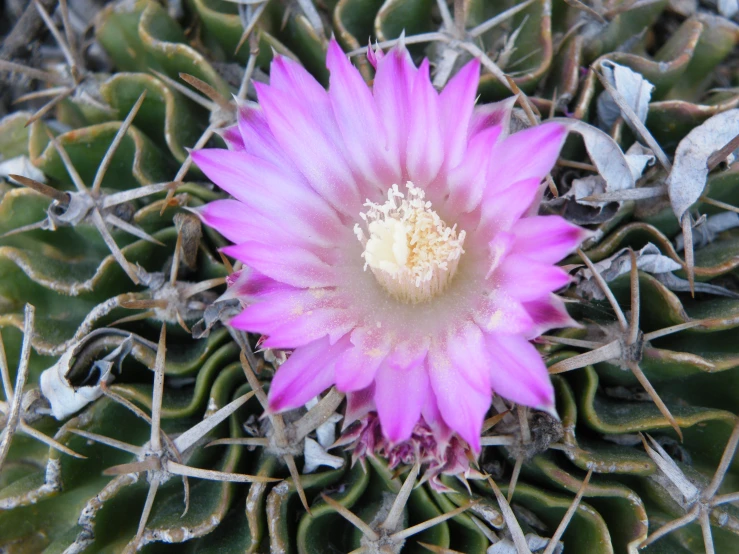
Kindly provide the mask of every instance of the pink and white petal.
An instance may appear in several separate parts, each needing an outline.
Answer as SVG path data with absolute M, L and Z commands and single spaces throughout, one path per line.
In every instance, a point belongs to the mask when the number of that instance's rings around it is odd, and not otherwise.
M 440 112 L 446 157 L 445 161 L 448 168 L 454 168 L 462 161 L 465 151 L 470 123 L 476 99 L 480 75 L 480 63 L 477 59 L 473 59 L 462 67 L 448 82 L 440 94 Z
M 471 321 L 467 321 L 457 330 L 449 334 L 448 338 L 444 347 L 444 352 L 451 366 L 456 369 L 457 374 L 465 379 L 467 383 L 479 391 L 488 394 L 490 389 L 489 370 L 489 362 L 484 335 L 479 326 Z M 438 350 L 432 349 L 429 356 L 435 351 L 438 356 Z
M 448 444 L 453 434 L 452 430 L 445 422 L 439 410 L 437 399 L 432 387 L 429 387 L 428 397 L 422 411 L 422 417 L 431 429 L 438 446 L 438 451 L 443 451 Z
M 515 237 L 513 249 L 517 254 L 545 263 L 556 263 L 576 249 L 583 240 L 593 233 L 568 222 L 560 216 L 551 215 L 549 216 L 537 216 L 524 218 L 515 223 L 511 231 Z
M 513 184 L 522 180 L 534 178 L 541 182 L 553 167 L 556 161 L 567 134 L 567 128 L 558 123 L 546 123 L 513 134 L 496 144 L 492 157 L 493 161 L 490 174 L 491 192 L 504 190 Z
M 191 152 L 193 160 L 204 173 L 218 186 L 248 206 L 256 203 L 253 198 L 256 194 L 260 196 L 260 204 L 265 200 L 261 198 L 263 193 L 273 190 L 286 200 L 290 200 L 290 195 L 298 195 L 301 201 L 312 203 L 322 203 L 320 198 L 316 194 L 300 176 L 289 170 L 245 152 L 237 152 L 220 149 L 203 149 Z
M 568 314 L 565 304 L 561 298 L 554 294 L 550 294 L 548 297 L 533 301 L 524 303 L 523 306 L 530 316 L 534 323 L 532 329 L 524 335 L 530 339 L 537 337 L 551 329 L 574 327 L 583 327 Z
M 330 72 L 329 98 L 338 127 L 344 140 L 347 153 L 353 167 L 368 183 L 397 183 L 400 177 L 398 155 L 387 149 L 386 133 L 371 91 L 357 69 L 349 61 L 346 55 L 336 41 L 331 39 L 327 54 L 327 66 Z M 381 192 L 385 193 L 385 186 Z
M 231 199 L 224 199 L 211 202 L 201 207 L 198 207 L 191 210 L 198 215 L 202 222 L 215 229 L 222 235 L 231 242 L 235 242 L 243 239 L 245 233 L 250 234 L 253 227 L 246 213 L 247 209 L 241 202 Z
M 477 303 L 472 314 L 474 321 L 481 329 L 487 333 L 519 334 L 530 335 L 535 325 L 534 321 L 522 302 L 500 290 L 487 291 L 485 296 Z
M 249 154 L 267 161 L 279 166 L 290 163 L 282 152 L 280 147 L 272 133 L 263 112 L 259 106 L 255 104 L 242 103 L 239 107 L 237 121 L 239 132 L 242 138 L 243 149 Z
M 288 93 L 256 82 L 257 93 L 271 130 L 281 147 L 317 193 L 337 210 L 348 215 L 355 216 L 360 209 L 364 199 L 360 197 L 359 189 L 342 153 L 343 148 L 336 123 L 332 121 L 322 126 L 318 124 L 313 106 L 304 102 L 303 98 L 297 97 L 294 92 Z M 323 128 L 333 128 L 333 134 Z M 333 120 L 332 112 L 329 117 Z
M 241 330 L 254 333 L 269 335 L 272 331 L 281 322 L 277 318 L 283 314 L 283 309 L 278 305 L 274 305 L 268 301 L 258 301 L 249 305 L 229 321 L 229 326 Z
M 554 405 L 554 390 L 547 370 L 539 352 L 523 337 L 516 335 L 487 334 L 486 337 L 487 347 L 492 361 L 490 377 L 493 391 L 497 394 L 516 403 L 538 409 L 550 410 Z
M 193 159 L 198 166 L 214 183 L 246 205 L 250 209 L 267 216 L 274 217 L 275 212 L 281 214 L 283 220 L 292 219 L 295 226 L 309 235 L 328 239 L 335 242 L 337 234 L 344 228 L 335 211 L 296 173 L 289 168 L 277 166 L 267 161 L 242 152 L 236 152 L 220 149 L 203 149 L 192 153 Z
M 356 325 L 356 318 L 352 310 L 339 308 L 320 308 L 311 310 L 296 317 L 289 321 L 277 321 L 277 325 L 271 331 L 263 344 L 264 348 L 293 349 L 305 345 L 315 340 L 328 336 L 330 345 L 334 344 L 353 329 Z M 342 355 L 343 359 L 347 354 Z
M 406 164 L 408 179 L 418 186 L 423 188 L 435 178 L 444 161 L 444 145 L 440 117 L 440 104 L 439 97 L 430 80 L 428 59 L 424 59 L 417 71 L 413 80 L 412 97 L 413 101 L 410 107 L 408 136 L 406 148 L 407 157 Z
M 287 322 L 291 322 L 308 314 L 327 309 L 340 309 L 344 307 L 341 300 L 332 289 L 299 289 L 287 287 L 281 288 L 273 286 L 266 290 L 262 287 L 257 293 L 251 296 L 257 300 L 250 304 L 238 315 L 231 320 L 230 325 L 240 329 L 263 334 L 270 334 L 274 329 Z M 264 281 L 264 276 L 255 272 L 257 281 Z
M 427 355 L 430 343 L 429 336 L 421 336 L 406 339 L 396 338 L 393 350 L 391 354 L 386 361 L 391 368 L 401 369 L 421 364 Z
M 486 277 L 488 278 L 501 266 L 509 252 L 514 251 L 514 243 L 515 237 L 510 233 L 503 231 L 497 233 L 493 239 L 488 244 L 489 259 L 488 266 L 488 271 Z
M 325 132 L 331 133 L 328 127 L 334 124 L 328 95 L 325 88 L 298 62 L 282 55 L 277 55 L 273 60 L 270 67 L 270 88 L 293 96 L 299 90 L 301 102 L 310 107 L 316 117 L 316 121 Z
M 508 255 L 491 279 L 513 297 L 524 302 L 531 301 L 546 297 L 552 292 L 570 284 L 571 278 L 565 270 L 559 267 L 548 264 L 544 264 L 519 255 Z
M 354 347 L 348 350 L 336 364 L 336 387 L 343 392 L 356 391 L 368 387 L 374 380 L 377 370 L 390 352 L 391 344 L 389 335 L 376 327 L 358 327 L 352 332 L 350 340 Z
M 294 292 L 302 289 L 296 289 L 266 276 L 248 267 L 245 267 L 240 270 L 226 277 L 227 291 L 219 298 L 224 300 L 234 298 L 238 298 L 245 302 L 255 301 L 268 294 Z
M 384 51 L 379 47 L 373 47 L 370 39 L 368 46 L 367 54 L 367 58 L 370 63 L 373 67 L 376 70 L 380 61 L 385 57 Z
M 238 129 L 238 125 L 233 125 L 221 131 L 220 135 L 225 142 L 229 150 L 240 151 L 244 151 L 244 142 Z
M 448 196 L 446 212 L 453 214 L 471 212 L 480 204 L 487 184 L 488 171 L 492 150 L 502 130 L 500 126 L 488 128 L 472 137 L 467 145 L 467 148 L 460 163 L 450 169 L 446 181 Z
M 517 100 L 517 96 L 513 96 L 495 103 L 490 103 L 477 106 L 474 110 L 469 127 L 469 138 L 473 137 L 478 133 L 492 126 L 500 126 L 502 130 L 500 139 L 503 139 L 509 135 L 510 122 L 513 108 Z
M 320 248 L 331 247 L 335 242 L 313 235 L 303 234 L 298 220 L 294 218 L 279 220 L 248 209 L 244 204 L 236 200 L 224 199 L 211 202 L 201 207 L 190 210 L 197 214 L 205 224 L 213 228 L 230 241 L 236 243 L 247 241 L 270 242 L 304 247 L 309 249 L 313 247 Z
M 278 369 L 271 383 L 269 393 L 269 407 L 271 411 L 278 412 L 303 406 L 307 402 L 331 386 L 334 381 L 334 365 L 337 357 L 341 355 L 348 347 L 348 339 L 340 340 L 336 345 L 330 346 L 327 338 L 323 338 L 296 349 Z
M 377 69 L 373 86 L 373 93 L 380 117 L 384 124 L 387 141 L 387 147 L 390 151 L 400 153 L 400 167 L 404 167 L 406 162 L 405 149 L 408 139 L 408 132 L 410 124 L 411 94 L 414 78 L 417 71 L 412 62 L 409 54 L 404 47 L 396 47 L 389 51 L 382 59 L 378 59 Z
M 270 245 L 252 241 L 222 248 L 222 252 L 240 261 L 263 274 L 274 279 L 298 288 L 330 287 L 340 285 L 342 277 L 336 269 L 322 260 L 314 253 L 303 248 L 289 245 Z
M 336 151 L 341 154 L 345 154 L 344 144 L 335 119 L 327 91 L 301 64 L 286 56 L 278 55 L 270 66 L 270 87 L 262 85 L 256 88 L 260 103 L 262 100 L 259 89 L 260 87 L 285 94 L 289 97 L 294 97 L 296 91 L 300 91 L 300 100 L 297 104 L 311 107 L 308 112 L 315 127 L 319 128 L 331 143 Z
M 448 353 L 442 348 L 432 348 L 429 354 L 428 361 L 431 387 L 435 394 L 440 413 L 447 425 L 469 443 L 475 452 L 480 452 L 480 436 L 483 422 L 491 402 L 491 393 L 489 388 L 482 390 L 469 382 L 465 375 L 466 369 L 456 364 Z
M 480 224 L 476 233 L 480 240 L 484 240 L 488 244 L 500 231 L 509 231 L 513 225 L 527 210 L 536 197 L 540 182 L 539 178 L 534 177 L 515 183 L 503 191 L 498 191 L 493 194 L 484 195 L 481 206 Z
M 375 378 L 375 394 L 374 399 L 384 436 L 389 440 L 395 443 L 407 440 L 411 435 L 414 427 L 418 421 L 429 391 L 429 382 L 424 362 L 401 369 L 395 368 L 386 363 L 380 365 Z

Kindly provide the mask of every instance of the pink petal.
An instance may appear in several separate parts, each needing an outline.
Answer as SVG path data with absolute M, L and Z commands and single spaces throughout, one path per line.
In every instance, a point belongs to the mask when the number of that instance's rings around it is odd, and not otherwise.
M 391 345 L 389 334 L 375 327 L 359 327 L 352 332 L 350 340 L 354 347 L 349 349 L 336 364 L 336 386 L 341 392 L 356 391 L 368 387 L 373 381 L 378 368 L 389 353 Z
M 307 103 L 319 103 L 326 100 L 326 91 L 316 79 L 298 62 L 284 55 L 276 55 L 273 60 L 270 67 L 270 85 L 279 90 L 287 92 L 294 92 L 299 89 L 305 96 Z
M 469 136 L 472 137 L 486 129 L 493 126 L 500 126 L 502 129 L 501 138 L 506 138 L 509 134 L 510 122 L 512 111 L 517 99 L 515 95 L 504 100 L 494 103 L 483 104 L 475 107 L 469 127 Z
M 524 303 L 523 306 L 530 316 L 534 323 L 533 328 L 524 335 L 528 338 L 535 338 L 549 330 L 554 328 L 577 327 L 582 327 L 568 313 L 564 303 L 561 298 L 556 295 L 552 294 L 546 298 Z
M 254 156 L 270 162 L 279 167 L 285 164 L 289 164 L 269 127 L 263 112 L 259 106 L 244 103 L 239 106 L 238 113 L 238 126 L 245 152 Z
M 222 249 L 225 254 L 239 260 L 267 276 L 295 287 L 304 288 L 334 286 L 341 284 L 341 276 L 332 266 L 324 262 L 314 253 L 303 248 L 289 245 L 269 245 L 252 241 L 226 247 Z
M 327 136 L 337 138 L 334 134 L 336 132 L 334 120 L 327 91 L 299 62 L 282 55 L 278 55 L 274 58 L 270 68 L 270 88 L 292 96 L 296 94 L 296 91 L 300 91 L 300 103 L 310 107 L 311 113 L 315 121 Z
M 498 332 L 508 334 L 524 334 L 529 335 L 535 323 L 532 317 L 521 302 L 502 290 L 494 290 L 487 292 L 486 296 L 479 300 L 472 314 L 476 324 L 487 333 Z
M 309 113 L 313 123 L 318 126 L 334 147 L 337 152 L 344 154 L 343 141 L 336 123 L 328 93 L 320 83 L 298 62 L 285 56 L 277 55 L 270 66 L 270 87 L 261 86 L 293 97 L 296 91 L 300 91 L 300 104 L 309 107 Z
M 249 218 L 245 216 L 245 206 L 237 200 L 227 199 L 214 201 L 194 210 L 203 222 L 207 225 L 214 228 L 227 239 L 232 242 L 241 240 L 244 234 L 252 234 L 254 230 Z
M 375 379 L 375 401 L 384 436 L 392 442 L 401 442 L 409 438 L 415 425 L 418 421 L 429 390 L 428 377 L 424 362 L 401 369 L 391 367 L 388 363 L 382 363 L 378 370 Z
M 492 361 L 490 374 L 492 387 L 495 393 L 516 403 L 539 409 L 551 409 L 554 405 L 554 390 L 546 367 L 538 351 L 523 337 L 515 335 L 506 335 L 490 334 L 486 336 L 487 347 Z
M 332 385 L 334 380 L 334 365 L 336 358 L 344 352 L 349 344 L 347 339 L 341 341 L 333 346 L 329 346 L 328 339 L 324 338 L 297 349 L 288 357 L 287 361 L 280 366 L 271 382 L 269 393 L 269 406 L 271 411 L 278 412 L 299 407 Z
M 358 187 L 342 153 L 343 149 L 337 126 L 331 113 L 331 121 L 320 125 L 316 118 L 320 113 L 302 98 L 295 95 L 294 91 L 288 93 L 256 82 L 257 93 L 272 132 L 283 149 L 313 188 L 325 200 L 341 212 L 355 216 L 365 199 L 360 198 Z M 331 128 L 337 136 L 333 137 L 327 127 Z
M 446 447 L 453 434 L 452 430 L 445 422 L 439 409 L 437 399 L 432 387 L 429 387 L 427 399 L 422 410 L 422 417 L 431 429 L 440 451 L 443 451 Z
M 424 336 L 404 340 L 396 338 L 393 350 L 391 356 L 387 359 L 387 363 L 392 367 L 397 369 L 401 369 L 422 364 L 426 357 L 430 343 L 429 337 Z
M 430 80 L 428 59 L 424 59 L 413 80 L 412 97 L 413 101 L 410 107 L 409 126 L 407 144 L 407 157 L 406 164 L 409 180 L 422 187 L 426 185 L 436 176 L 444 161 L 444 142 L 441 130 L 439 97 Z
M 435 394 L 440 412 L 447 425 L 461 436 L 478 453 L 480 449 L 480 439 L 482 424 L 491 402 L 490 386 L 481 388 L 480 382 L 489 380 L 479 374 L 489 372 L 487 351 L 481 341 L 467 341 L 472 348 L 467 359 L 460 360 L 459 350 L 454 351 L 455 346 L 450 342 L 447 346 L 441 345 L 432 348 L 429 354 L 429 373 L 431 386 Z M 461 341 L 467 340 L 462 336 Z
M 480 63 L 477 59 L 473 59 L 462 67 L 446 85 L 440 95 L 440 108 L 447 167 L 454 168 L 462 161 L 465 150 L 470 122 L 474 107 L 480 75 Z
M 568 222 L 560 216 L 552 215 L 550 216 L 537 216 L 520 219 L 514 226 L 512 232 L 515 236 L 514 251 L 518 254 L 545 263 L 556 263 L 575 250 L 584 239 L 592 233 Z
M 228 288 L 227 292 L 222 295 L 222 299 L 235 298 L 239 298 L 245 301 L 254 301 L 264 296 L 278 292 L 294 292 L 299 290 L 270 278 L 250 268 L 244 268 L 227 277 L 227 284 Z
M 536 196 L 541 180 L 535 177 L 515 183 L 504 190 L 487 195 L 483 199 L 481 207 L 481 222 L 477 234 L 488 242 L 492 240 L 499 231 L 508 231 L 521 217 L 527 210 Z
M 221 149 L 206 149 L 192 152 L 193 160 L 198 166 L 214 183 L 246 205 L 250 209 L 271 218 L 277 213 L 282 214 L 282 219 L 292 219 L 292 224 L 308 235 L 325 238 L 335 243 L 337 234 L 343 227 L 334 210 L 312 190 L 299 175 L 284 167 L 279 167 L 257 157 L 241 152 L 234 152 Z
M 524 302 L 536 300 L 542 297 L 546 297 L 552 292 L 567 285 L 572 280 L 567 272 L 559 267 L 533 261 L 520 255 L 515 254 L 507 256 L 503 263 L 492 278 L 495 283 L 502 287 L 515 298 Z
M 492 149 L 498 139 L 502 130 L 500 126 L 496 126 L 487 129 L 473 136 L 468 143 L 461 162 L 450 170 L 446 179 L 449 198 L 447 202 L 448 210 L 456 213 L 471 212 L 479 205 L 488 182 L 488 171 Z
M 346 429 L 352 423 L 365 416 L 371 411 L 375 411 L 374 396 L 374 383 L 368 387 L 359 391 L 349 392 L 346 394 L 347 404 L 342 425 L 342 431 Z
M 330 345 L 335 344 L 338 340 L 353 330 L 357 323 L 352 310 L 338 308 L 315 309 L 296 317 L 293 321 L 281 322 L 269 333 L 269 337 L 263 342 L 264 348 L 293 349 L 323 337 L 328 336 Z M 344 354 L 343 358 L 348 355 Z
M 262 290 L 253 296 L 258 300 L 248 305 L 239 315 L 230 320 L 230 325 L 236 328 L 256 333 L 269 334 L 282 325 L 304 317 L 310 317 L 315 312 L 324 310 L 342 308 L 342 303 L 331 289 L 297 289 L 288 287 L 279 289 L 273 288 L 271 292 Z
M 385 130 L 371 91 L 356 68 L 351 64 L 336 40 L 331 39 L 327 54 L 327 66 L 330 72 L 329 96 L 337 124 L 344 139 L 347 153 L 353 164 L 366 181 L 374 184 L 385 183 L 380 193 L 385 193 L 385 188 L 399 179 L 398 156 L 391 153 L 386 146 Z
M 411 105 L 411 92 L 416 70 L 405 47 L 396 47 L 389 51 L 378 63 L 373 88 L 374 98 L 379 111 L 380 119 L 384 124 L 387 141 L 387 147 L 390 151 L 399 153 L 401 166 L 405 165 L 405 148 L 408 140 L 409 120 Z
M 377 48 L 373 48 L 370 40 L 368 45 L 367 58 L 376 71 L 379 62 L 385 57 L 384 51 L 378 46 Z
M 484 335 L 480 328 L 473 322 L 469 321 L 464 323 L 460 329 L 450 334 L 445 346 L 445 352 L 452 367 L 456 368 L 457 374 L 464 378 L 471 386 L 482 392 L 489 392 L 490 386 L 487 353 Z
M 255 193 L 260 195 L 270 189 L 274 189 L 289 199 L 291 195 L 299 195 L 301 201 L 321 204 L 321 200 L 299 176 L 276 165 L 244 152 L 236 152 L 220 149 L 203 149 L 191 152 L 193 160 L 208 177 L 221 188 L 248 206 L 254 202 L 253 198 Z
M 237 126 L 233 125 L 223 130 L 219 135 L 225 140 L 228 150 L 243 151 L 244 149 L 244 142 L 240 134 Z
M 507 256 L 513 249 L 515 237 L 510 233 L 503 231 L 497 233 L 493 239 L 488 244 L 489 257 L 487 277 L 488 278 L 501 266 Z
M 496 144 L 493 154 L 493 163 L 491 168 L 490 179 L 492 186 L 491 192 L 503 190 L 512 184 L 527 179 L 537 179 L 540 183 L 553 167 L 558 156 L 567 134 L 567 128 L 557 123 L 546 123 L 513 134 Z
M 250 210 L 239 201 L 230 199 L 212 201 L 202 207 L 192 210 L 197 213 L 205 224 L 215 229 L 230 241 L 236 243 L 246 241 L 270 242 L 299 246 L 310 249 L 312 247 L 331 247 L 335 241 L 330 241 L 314 234 L 310 236 L 303 233 L 298 219 L 294 218 L 278 220 Z

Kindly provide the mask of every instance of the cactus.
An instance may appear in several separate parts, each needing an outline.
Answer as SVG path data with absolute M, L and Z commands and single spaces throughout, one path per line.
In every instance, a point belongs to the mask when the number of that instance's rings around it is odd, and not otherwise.
M 504 553 L 735 552 L 739 549 L 739 469 L 732 463 L 739 440 L 735 339 L 739 316 L 737 271 L 739 90 L 737 16 L 722 2 L 540 0 L 493 2 L 481 0 L 278 0 L 255 2 L 121 0 L 111 3 L 35 0 L 6 6 L 9 25 L 0 55 L 3 105 L 23 108 L 0 118 L 0 365 L 4 399 L 0 406 L 0 549 L 9 552 L 366 552 Z M 266 391 L 286 352 L 261 348 L 260 339 L 225 325 L 240 307 L 226 289 L 238 267 L 218 250 L 229 243 L 192 214 L 192 209 L 226 196 L 191 162 L 190 149 L 221 145 L 242 101 L 256 99 L 253 82 L 268 82 L 270 63 L 277 53 L 297 60 L 326 86 L 325 55 L 333 33 L 369 83 L 374 71 L 366 56 L 368 39 L 386 48 L 403 40 L 416 60 L 430 58 L 434 85 L 440 89 L 468 59 L 481 60 L 480 103 L 516 100 L 509 126 L 515 131 L 554 116 L 571 130 L 541 205 L 541 213 L 558 214 L 593 231 L 580 252 L 564 261 L 574 282 L 560 294 L 580 327 L 550 332 L 535 341 L 552 374 L 558 418 L 495 398 L 483 428 L 482 453 L 467 472 L 429 471 L 439 461 L 383 442 L 371 415 L 345 430 L 346 400 L 335 388 L 300 409 L 277 415 L 268 411 Z M 413 438 L 421 445 L 428 430 L 418 425 Z M 471 456 L 467 446 L 457 441 L 455 456 Z

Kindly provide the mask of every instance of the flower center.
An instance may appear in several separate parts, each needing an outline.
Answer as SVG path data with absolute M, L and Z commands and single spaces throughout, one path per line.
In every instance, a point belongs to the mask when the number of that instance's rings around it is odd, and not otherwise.
M 365 270 L 369 267 L 383 288 L 400 301 L 414 304 L 427 301 L 444 291 L 454 276 L 463 250 L 462 246 L 465 236 L 464 230 L 457 233 L 456 225 L 450 228 L 432 208 L 431 202 L 424 200 L 424 191 L 407 182 L 407 194 L 401 193 L 395 184 L 388 190 L 388 200 L 381 205 L 368 201 L 364 205 L 369 209 L 359 214 L 367 225 L 368 239 L 359 224 L 355 225 L 354 232 L 365 248 L 362 256 L 365 260 Z

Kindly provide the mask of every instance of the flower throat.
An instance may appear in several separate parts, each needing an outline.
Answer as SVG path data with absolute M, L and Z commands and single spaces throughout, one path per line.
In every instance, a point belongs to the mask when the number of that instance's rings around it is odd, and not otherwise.
M 407 194 L 401 193 L 395 183 L 388 191 L 388 200 L 381 205 L 368 201 L 364 204 L 367 210 L 359 214 L 368 226 L 369 238 L 357 223 L 353 230 L 364 247 L 365 270 L 369 267 L 381 286 L 392 296 L 402 302 L 414 304 L 426 302 L 444 291 L 454 277 L 463 248 L 465 230 L 457 233 L 456 225 L 450 228 L 432 208 L 431 202 L 425 200 L 424 191 L 407 181 Z

